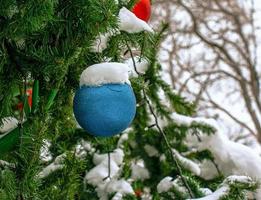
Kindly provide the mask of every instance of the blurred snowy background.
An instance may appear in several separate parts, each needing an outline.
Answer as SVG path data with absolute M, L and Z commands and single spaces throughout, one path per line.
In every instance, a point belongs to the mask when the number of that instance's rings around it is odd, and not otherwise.
M 260 102 L 261 50 L 261 4 L 260 0 L 208 0 L 204 1 L 190 0 L 183 1 L 175 0 L 155 0 L 154 3 L 153 17 L 151 23 L 155 26 L 162 22 L 168 22 L 170 26 L 161 47 L 160 58 L 164 70 L 163 75 L 176 91 L 192 101 L 195 101 L 198 109 L 198 116 L 206 116 L 216 118 L 219 124 L 232 140 L 249 145 L 261 153 L 261 149 L 258 140 L 261 144 L 261 111 Z

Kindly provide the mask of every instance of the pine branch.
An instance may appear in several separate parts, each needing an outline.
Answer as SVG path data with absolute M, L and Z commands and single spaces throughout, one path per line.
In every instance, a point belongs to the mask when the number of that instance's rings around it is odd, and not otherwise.
M 167 146 L 171 157 L 174 163 L 177 168 L 182 181 L 184 185 L 187 189 L 191 198 L 195 197 L 194 196 L 193 193 L 188 184 L 185 177 L 183 176 L 181 167 L 180 166 L 177 159 L 175 154 L 173 154 L 172 149 L 170 145 L 166 135 L 159 125 L 157 116 L 155 112 L 154 111 L 153 107 L 150 102 L 147 96 L 145 89 L 143 88 L 142 90 L 144 98 L 146 102 L 149 107 L 149 109 L 154 118 L 155 122 L 155 124 L 159 132 L 162 136 L 163 137 L 165 142 Z M 127 47 L 130 52 L 134 68 L 137 74 L 140 75 L 140 74 L 137 69 L 134 57 L 131 49 L 126 40 L 126 43 Z

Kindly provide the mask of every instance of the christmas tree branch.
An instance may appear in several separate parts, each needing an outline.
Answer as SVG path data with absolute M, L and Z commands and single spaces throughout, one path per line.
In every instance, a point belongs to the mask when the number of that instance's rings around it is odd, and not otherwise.
M 187 189 L 191 198 L 195 198 L 194 197 L 193 193 L 190 187 L 182 173 L 182 170 L 177 159 L 175 154 L 173 154 L 171 146 L 168 140 L 166 135 L 159 125 L 157 116 L 155 112 L 154 111 L 153 107 L 150 102 L 147 96 L 146 92 L 144 88 L 142 88 L 142 92 L 144 97 L 144 99 L 148 106 L 150 111 L 153 116 L 155 121 L 155 125 L 159 132 L 162 136 L 163 137 L 168 149 L 172 159 L 174 163 L 177 168 L 179 174 L 184 185 Z M 126 40 L 126 45 L 130 53 L 134 68 L 135 72 L 139 75 L 141 75 L 138 71 L 136 65 L 134 57 L 131 49 Z
M 181 167 L 180 166 L 175 154 L 173 154 L 172 150 L 171 145 L 170 145 L 166 135 L 159 125 L 157 116 L 153 109 L 153 108 L 146 94 L 145 89 L 143 89 L 143 94 L 149 108 L 152 115 L 153 115 L 155 122 L 156 127 L 161 135 L 162 135 L 166 144 L 172 159 L 178 170 L 178 172 L 184 185 L 187 189 L 191 198 L 195 198 L 194 197 L 193 193 L 188 184 L 185 177 L 183 176 Z

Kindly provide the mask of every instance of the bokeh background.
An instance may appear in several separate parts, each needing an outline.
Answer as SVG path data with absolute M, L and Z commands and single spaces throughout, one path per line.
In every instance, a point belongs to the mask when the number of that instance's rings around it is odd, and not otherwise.
M 178 93 L 195 102 L 198 108 L 197 116 L 205 116 L 217 119 L 224 132 L 229 135 L 232 140 L 249 145 L 261 153 L 260 145 L 261 141 L 261 103 L 260 99 L 261 51 L 261 5 L 260 0 L 206 0 L 202 1 L 194 0 L 155 0 L 153 7 L 153 16 L 151 22 L 155 28 L 161 23 L 165 22 L 169 24 L 169 28 L 161 45 L 161 51 L 159 55 L 164 70 L 162 75 L 172 86 Z

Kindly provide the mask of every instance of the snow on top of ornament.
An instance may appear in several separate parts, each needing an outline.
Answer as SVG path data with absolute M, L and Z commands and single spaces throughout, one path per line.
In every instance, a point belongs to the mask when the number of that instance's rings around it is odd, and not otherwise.
M 12 117 L 7 117 L 2 119 L 3 123 L 1 127 L 0 125 L 0 133 L 6 133 L 17 127 L 18 123 L 18 120 L 16 118 Z M 1 139 L 1 134 L 0 137 Z
M 106 62 L 104 63 L 96 64 L 89 67 L 84 70 L 81 75 L 80 80 L 80 86 L 99 86 L 103 84 L 107 84 L 118 83 L 123 84 L 125 83 L 130 84 L 129 77 L 130 68 L 125 64 L 113 62 Z
M 119 27 L 121 31 L 125 31 L 129 33 L 138 33 L 143 31 L 152 32 L 153 32 L 153 29 L 145 22 L 137 17 L 135 17 L 137 16 L 126 8 L 124 7 L 120 9 L 119 16 L 120 22 Z

